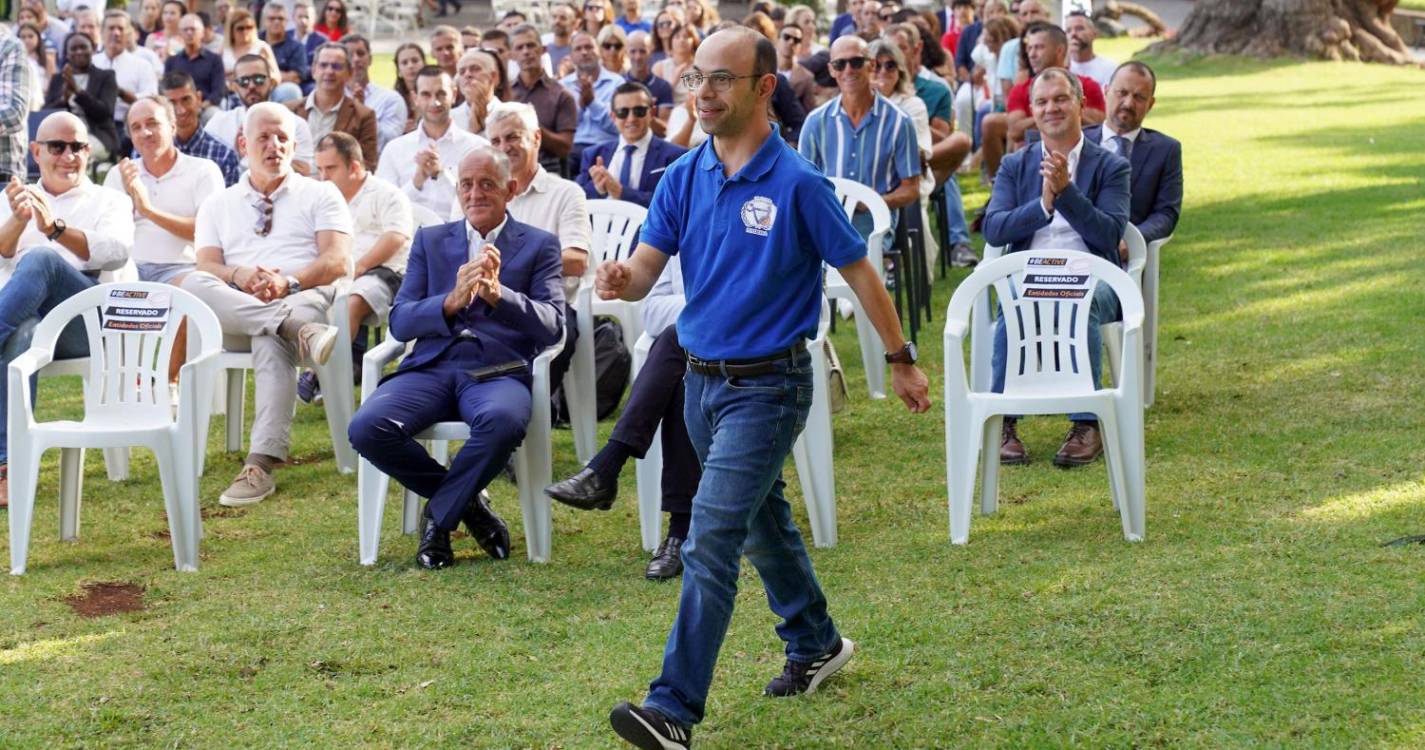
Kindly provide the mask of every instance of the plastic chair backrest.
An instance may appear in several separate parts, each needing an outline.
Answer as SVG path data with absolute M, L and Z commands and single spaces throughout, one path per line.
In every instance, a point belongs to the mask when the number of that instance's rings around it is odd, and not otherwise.
M 858 206 L 863 206 L 870 212 L 872 219 L 872 230 L 867 241 L 868 257 L 877 273 L 884 274 L 882 259 L 886 236 L 891 230 L 891 213 L 881 196 L 868 186 L 848 179 L 830 177 L 838 199 L 846 211 L 848 219 L 853 219 Z
M 586 202 L 592 226 L 592 243 L 597 253 L 598 262 L 627 260 L 634 252 L 640 227 L 647 215 L 647 209 L 637 204 L 626 201 L 599 199 Z
M 1122 270 L 1101 258 L 1073 250 L 1040 250 L 1015 253 L 980 263 L 973 274 L 958 286 L 947 309 L 947 325 L 969 325 L 972 305 L 993 286 L 1005 317 L 1007 353 L 1004 394 L 1085 393 L 1093 390 L 1088 353 L 1088 321 L 1095 283 L 1108 283 L 1120 299 L 1125 324 L 1141 326 L 1143 315 L 1142 296 L 1133 280 Z
M 157 410 L 169 417 L 171 407 L 168 383 L 169 362 L 180 322 L 187 317 L 190 328 L 196 328 L 201 351 L 188 353 L 193 357 L 221 352 L 222 332 L 215 313 L 191 293 L 170 285 L 142 282 L 99 284 L 68 298 L 53 309 L 37 326 L 31 347 L 53 353 L 59 335 L 76 316 L 84 320 L 89 349 L 89 375 L 84 386 L 86 416 L 106 416 L 147 415 Z
M 1148 256 L 1147 244 L 1139 229 L 1130 222 L 1126 224 L 1123 239 L 1128 249 L 1129 255 L 1125 270 L 1141 288 L 1142 284 L 1142 279 Z

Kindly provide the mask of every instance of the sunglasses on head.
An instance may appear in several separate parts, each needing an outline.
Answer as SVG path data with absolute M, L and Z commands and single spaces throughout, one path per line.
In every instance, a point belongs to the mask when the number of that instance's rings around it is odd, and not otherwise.
M 856 57 L 829 61 L 832 69 L 839 72 L 844 70 L 849 66 L 854 70 L 859 70 L 863 68 L 868 61 L 866 57 Z
M 604 50 L 614 51 L 623 49 L 623 44 L 619 42 L 614 41 L 612 42 L 606 42 L 601 45 Z
M 641 106 L 628 107 L 615 109 L 613 112 L 617 119 L 626 119 L 631 114 L 636 117 L 641 118 L 647 116 L 650 110 L 648 106 Z
M 257 86 L 265 85 L 269 80 L 269 76 L 265 74 L 252 74 L 254 75 L 243 76 L 236 78 L 236 82 L 240 87 Z
M 56 156 L 64 154 L 67 149 L 76 154 L 80 153 L 89 148 L 88 142 L 56 140 L 52 140 L 38 141 L 47 148 L 49 154 Z

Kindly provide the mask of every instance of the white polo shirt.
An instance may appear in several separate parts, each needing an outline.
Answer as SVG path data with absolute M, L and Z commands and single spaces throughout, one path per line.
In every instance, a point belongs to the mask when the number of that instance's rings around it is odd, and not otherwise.
M 205 131 L 233 150 L 238 156 L 245 169 L 247 156 L 237 149 L 237 136 L 245 122 L 247 107 L 243 105 L 233 109 L 220 112 L 214 115 L 204 127 Z M 314 142 L 308 122 L 284 107 L 284 114 L 293 127 L 296 141 L 293 159 L 310 165 L 314 165 Z
M 93 54 L 92 63 L 95 68 L 114 71 L 117 87 L 131 93 L 136 97 L 140 97 L 157 94 L 158 78 L 151 65 L 127 50 L 112 60 L 102 48 Z M 119 122 L 121 132 L 130 106 L 122 97 L 117 97 L 114 111 L 114 119 Z
M 265 236 L 258 235 L 257 229 L 262 226 L 262 215 L 258 207 L 264 196 L 250 184 L 250 175 L 245 175 L 235 184 L 202 204 L 197 215 L 194 244 L 196 248 L 217 247 L 223 252 L 223 263 L 230 265 L 272 267 L 285 274 L 293 273 L 307 266 L 318 256 L 317 232 L 329 230 L 353 235 L 351 215 L 343 196 L 333 184 L 310 179 L 294 172 L 287 175 L 280 186 L 269 196 L 273 203 L 272 226 Z M 353 266 L 348 258 L 348 270 Z
M 456 188 L 458 164 L 463 157 L 476 147 L 490 143 L 484 137 L 466 132 L 452 123 L 440 138 L 434 139 L 427 135 L 423 121 L 413 131 L 392 140 L 381 153 L 377 170 L 377 176 L 397 186 L 415 203 L 430 209 L 441 216 L 449 215 L 456 203 Z M 420 190 L 414 186 L 413 179 L 417 169 L 416 154 L 433 144 L 440 158 L 442 169 L 438 177 L 426 179 Z
M 10 258 L 0 257 L 0 288 L 9 281 L 19 259 L 27 252 L 37 247 L 49 247 L 73 267 L 81 271 L 117 270 L 126 264 L 134 239 L 134 226 L 131 202 L 127 195 L 105 190 L 84 177 L 79 185 L 56 196 L 37 183 L 34 187 L 47 197 L 56 217 L 70 226 L 85 232 L 90 254 L 89 260 L 82 260 L 60 245 L 47 239 L 31 220 L 18 238 L 15 255 Z M 12 216 L 8 199 L 0 202 L 0 223 Z
M 387 262 L 382 265 L 398 273 L 404 274 L 414 229 L 410 201 L 399 188 L 376 176 L 369 175 L 362 187 L 349 203 L 354 229 L 352 248 L 353 259 L 361 259 L 384 233 L 393 232 L 403 235 L 405 239 L 401 247 Z
M 212 160 L 179 153 L 176 163 L 161 177 L 152 176 L 142 158 L 136 160 L 140 180 L 146 188 L 153 206 L 163 212 L 183 217 L 194 217 L 205 200 L 222 192 L 226 187 L 220 170 Z M 195 264 L 194 244 L 171 233 L 146 217 L 135 216 L 132 258 L 136 263 Z M 120 170 L 116 166 L 107 173 L 103 186 L 128 198 Z

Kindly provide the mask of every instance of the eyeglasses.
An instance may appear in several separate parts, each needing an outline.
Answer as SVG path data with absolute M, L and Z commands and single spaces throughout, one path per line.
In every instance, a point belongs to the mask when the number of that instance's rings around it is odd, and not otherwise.
M 799 44 L 802 40 L 802 36 L 798 34 L 785 33 L 782 33 L 780 38 L 784 41 L 791 41 Z
M 604 50 L 613 51 L 622 50 L 624 46 L 622 43 L 616 42 L 606 42 L 601 45 Z
M 273 225 L 273 213 L 274 205 L 272 199 L 268 196 L 263 195 L 257 198 L 252 205 L 258 212 L 258 219 L 253 229 L 258 236 L 265 237 L 271 232 Z
M 252 74 L 254 75 L 242 76 L 235 79 L 239 87 L 258 86 L 266 85 L 269 80 L 269 76 L 265 74 Z
M 892 59 L 888 59 L 877 62 L 873 64 L 873 70 L 880 72 L 896 72 L 898 69 L 898 63 Z
M 66 149 L 76 154 L 83 152 L 89 148 L 89 142 L 57 140 L 50 140 L 40 141 L 47 149 L 49 154 L 55 156 L 59 156 L 65 153 Z
M 613 112 L 616 118 L 621 120 L 627 118 L 631 114 L 635 117 L 641 118 L 647 116 L 650 110 L 649 106 L 637 106 L 614 109 Z
M 843 71 L 848 65 L 854 70 L 859 70 L 863 68 L 868 61 L 866 57 L 856 57 L 854 58 L 847 58 L 834 60 L 830 61 L 830 67 L 837 72 Z
M 341 61 L 326 61 L 322 62 L 317 62 L 313 67 L 320 69 L 339 71 L 347 69 L 346 63 Z
M 676 25 L 673 21 L 669 20 L 662 20 L 657 22 L 656 27 L 662 29 L 670 29 L 675 27 Z
M 687 73 L 679 78 L 685 88 L 691 91 L 699 90 L 705 81 L 710 84 L 713 91 L 718 92 L 724 92 L 730 89 L 735 80 L 751 78 L 761 78 L 759 74 L 743 75 L 735 75 L 723 73 L 718 73 L 706 76 L 700 73 Z

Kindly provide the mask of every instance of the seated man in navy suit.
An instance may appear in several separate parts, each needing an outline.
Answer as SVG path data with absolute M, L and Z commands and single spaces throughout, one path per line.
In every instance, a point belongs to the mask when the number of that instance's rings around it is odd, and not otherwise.
M 648 88 L 641 83 L 630 81 L 620 85 L 614 91 L 611 110 L 620 135 L 618 141 L 587 149 L 583 155 L 580 171 L 576 179 L 589 199 L 609 199 L 629 201 L 647 207 L 657 184 L 667 167 L 684 153 L 685 149 L 653 135 L 650 126 L 656 114 L 654 98 Z
M 1005 158 L 998 173 L 983 224 L 986 243 L 1006 247 L 1009 252 L 1040 249 L 1068 249 L 1088 252 L 1121 265 L 1118 247 L 1129 216 L 1129 163 L 1082 133 L 1083 88 L 1078 78 L 1062 68 L 1048 68 L 1038 75 L 1030 91 L 1031 111 L 1043 139 Z M 1095 414 L 1072 414 L 1073 425 L 1053 462 L 1065 468 L 1091 463 L 1103 451 Z M 1088 327 L 1089 362 L 1095 386 L 1100 382 L 1102 344 L 1098 325 L 1118 318 L 1118 301 L 1108 286 L 1100 283 L 1095 289 Z M 1028 456 L 1016 432 L 1015 418 L 1005 417 L 999 457 L 1002 463 L 1028 463 Z M 992 363 L 994 392 L 1003 392 L 1007 349 L 1003 316 L 996 323 Z
M 1136 60 L 1119 65 L 1113 74 L 1106 93 L 1107 117 L 1104 126 L 1085 128 L 1085 138 L 1128 159 L 1131 166 L 1131 200 L 1129 218 L 1149 243 L 1172 235 L 1180 215 L 1183 191 L 1182 150 L 1178 141 L 1157 131 L 1143 127 L 1143 122 L 1155 103 L 1156 75 L 1149 66 Z M 1126 260 L 1127 247 L 1125 243 L 1119 249 Z
M 366 459 L 407 488 L 428 499 L 417 564 L 430 570 L 454 564 L 449 534 L 462 522 L 484 551 L 496 560 L 509 557 L 510 541 L 506 526 L 482 495 L 523 439 L 531 413 L 529 362 L 563 334 L 564 296 L 561 280 L 561 249 L 556 236 L 513 220 L 504 208 L 514 190 L 508 158 L 489 146 L 478 146 L 463 158 L 458 167 L 457 195 L 465 220 L 419 229 L 410 250 L 407 272 L 390 314 L 390 334 L 399 340 L 416 342 L 412 351 L 355 414 L 348 434 L 353 446 Z M 458 420 L 468 423 L 472 435 L 446 469 L 428 455 L 412 437 L 436 422 Z

